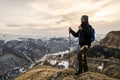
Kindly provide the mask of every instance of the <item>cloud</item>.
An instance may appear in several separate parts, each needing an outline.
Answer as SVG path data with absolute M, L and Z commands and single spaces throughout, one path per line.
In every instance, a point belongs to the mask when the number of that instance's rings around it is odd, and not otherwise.
M 5 26 L 9 27 L 21 27 L 21 25 L 15 24 L 9 24 Z
M 29 4 L 30 7 L 34 14 L 38 15 L 39 18 L 40 16 L 41 22 L 46 20 L 47 22 L 47 19 L 49 24 L 49 22 L 54 23 L 62 21 L 66 22 L 70 22 L 70 24 L 73 23 L 77 23 L 82 14 L 88 14 L 91 18 L 91 20 L 95 21 L 99 21 L 103 20 L 103 21 L 105 20 L 110 21 L 110 19 L 109 18 L 113 16 L 118 13 L 118 8 L 114 7 L 118 2 L 116 2 L 113 0 L 91 0 L 87 1 L 81 0 L 58 0 L 60 1 L 56 0 L 54 0 L 50 1 L 52 0 L 47 1 L 41 0 L 35 0 Z M 114 11 L 111 11 L 111 9 L 114 9 Z M 119 0 L 118 1 L 120 2 Z M 49 21 L 50 20 L 52 21 Z
M 66 29 L 71 26 L 74 28 L 80 24 L 80 17 L 84 14 L 89 15 L 90 23 L 92 23 L 97 31 L 99 30 L 100 26 L 109 26 L 106 24 L 111 24 L 111 26 L 117 25 L 119 24 L 114 22 L 120 20 L 120 14 L 119 16 L 120 11 L 120 7 L 119 6 L 120 0 L 86 0 L 88 1 L 82 0 L 44 0 L 22 0 L 18 2 L 16 1 L 18 0 L 14 0 L 12 1 L 7 1 L 4 3 L 10 3 L 10 4 L 6 6 L 5 5 L 3 9 L 1 8 L 0 7 L 1 12 L 0 16 L 2 21 L 6 22 L 5 23 L 4 27 L 1 28 L 5 28 L 18 29 L 24 30 L 22 29 L 29 30 L 53 30 L 62 30 Z M 3 6 L 2 3 L 1 5 Z M 119 7 L 116 7 L 117 6 Z

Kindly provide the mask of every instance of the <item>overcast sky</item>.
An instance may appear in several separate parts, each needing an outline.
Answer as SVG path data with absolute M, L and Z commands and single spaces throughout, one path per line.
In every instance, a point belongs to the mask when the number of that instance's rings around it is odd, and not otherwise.
M 76 32 L 78 27 L 77 27 L 80 23 L 80 17 L 85 14 L 89 16 L 89 20 L 90 24 L 94 27 L 97 34 L 105 34 L 112 30 L 120 30 L 120 0 L 0 0 L 0 33 L 20 34 L 26 35 L 30 34 L 37 35 L 45 34 L 50 35 L 67 35 L 68 31 L 68 27 L 72 27 L 73 28 Z

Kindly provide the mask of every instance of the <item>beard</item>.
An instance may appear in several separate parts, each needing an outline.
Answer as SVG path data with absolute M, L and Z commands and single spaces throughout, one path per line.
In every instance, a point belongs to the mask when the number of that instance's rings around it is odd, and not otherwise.
M 87 22 L 83 22 L 82 21 L 81 26 L 84 26 L 88 24 Z

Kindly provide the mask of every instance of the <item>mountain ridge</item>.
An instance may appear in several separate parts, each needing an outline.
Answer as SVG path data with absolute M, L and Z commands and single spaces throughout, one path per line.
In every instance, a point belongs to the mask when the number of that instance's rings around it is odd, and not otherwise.
M 8 80 L 12 80 L 15 76 L 19 75 L 21 72 L 25 72 L 27 69 L 29 72 L 29 68 L 33 67 L 33 68 L 37 66 L 41 67 L 43 67 L 39 65 L 43 65 L 52 66 L 52 68 L 51 67 L 49 68 L 53 69 L 56 67 L 58 68 L 58 67 L 62 69 L 66 67 L 64 66 L 58 66 L 59 63 L 63 64 L 66 60 L 68 60 L 68 54 L 63 54 L 61 53 L 65 53 L 64 51 L 69 49 L 68 44 L 68 38 L 51 38 L 47 40 L 44 41 L 40 39 L 35 39 L 29 38 L 27 39 L 23 39 L 23 41 L 14 40 L 8 41 L 1 41 L 0 44 L 0 61 L 2 66 L 0 68 L 1 69 L 0 72 L 1 73 L 0 78 L 4 78 Z M 109 61 L 111 59 L 112 61 L 120 58 L 115 56 L 119 56 L 119 48 L 118 50 L 111 48 L 110 49 L 106 46 L 102 46 L 99 44 L 100 45 L 95 45 L 89 50 L 90 55 L 87 55 L 91 58 L 95 58 L 95 57 L 100 60 L 90 60 L 89 58 L 89 64 L 91 73 L 90 73 L 91 75 L 94 74 L 96 66 L 97 67 L 102 60 L 103 55 L 104 56 L 106 56 L 102 53 L 111 53 L 106 55 L 108 56 L 104 58 L 108 58 Z M 115 78 L 120 78 L 119 75 L 119 64 L 114 64 L 109 62 L 104 61 L 106 65 L 104 71 L 105 75 Z M 38 59 L 42 58 L 45 54 L 51 54 L 60 52 L 60 54 L 55 56 L 53 55 L 47 58 L 49 58 L 50 59 L 43 61 L 43 62 Z M 73 67 L 74 67 L 75 55 L 76 51 L 74 49 L 74 51 L 71 55 L 72 68 Z M 71 40 L 71 46 L 73 47 L 77 45 L 77 41 L 75 40 Z M 53 61 L 54 63 L 56 65 L 52 65 L 49 63 L 53 60 L 56 60 L 57 58 L 58 62 L 54 61 Z M 8 70 L 8 73 L 3 74 L 6 69 Z M 113 53 L 114 52 L 118 55 L 113 55 Z M 5 57 L 8 55 L 9 55 L 6 60 Z M 110 71 L 109 73 L 109 69 L 112 71 L 112 74 Z M 10 69 L 11 72 L 10 73 L 8 69 Z M 112 70 L 111 70 L 111 66 L 112 66 Z M 13 76 L 11 79 L 11 75 Z M 60 62 L 63 61 L 65 61 L 64 62 Z M 68 67 L 68 62 L 67 65 Z M 63 52 L 61 52 L 62 50 Z M 43 71 L 45 71 L 44 69 Z M 6 52 L 7 51 L 9 52 Z M 4 66 L 6 67 L 3 67 Z

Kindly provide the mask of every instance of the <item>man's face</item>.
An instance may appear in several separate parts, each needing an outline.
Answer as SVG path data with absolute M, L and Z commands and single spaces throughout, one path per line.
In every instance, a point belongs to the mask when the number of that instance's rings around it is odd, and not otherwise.
M 81 19 L 81 23 L 87 22 L 83 19 Z

